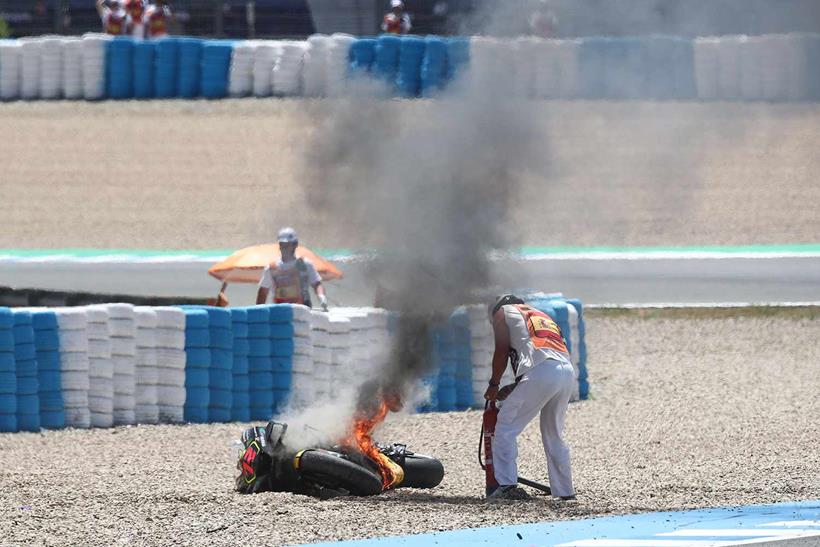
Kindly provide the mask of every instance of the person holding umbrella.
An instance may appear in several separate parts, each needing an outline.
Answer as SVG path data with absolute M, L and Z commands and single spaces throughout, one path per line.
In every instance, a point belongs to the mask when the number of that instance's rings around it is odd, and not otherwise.
M 296 257 L 296 250 L 298 246 L 298 238 L 294 228 L 286 227 L 280 230 L 278 234 L 278 240 L 281 258 L 277 263 L 266 266 L 259 281 L 256 304 L 265 304 L 272 291 L 274 303 L 285 303 L 300 304 L 311 307 L 309 287 L 313 287 L 324 312 L 328 309 L 327 300 L 321 278 L 314 266 L 308 259 Z

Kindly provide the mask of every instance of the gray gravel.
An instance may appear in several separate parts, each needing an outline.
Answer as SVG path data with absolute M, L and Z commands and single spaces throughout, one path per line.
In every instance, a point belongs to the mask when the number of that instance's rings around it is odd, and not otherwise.
M 820 315 L 737 317 L 704 319 L 594 315 L 588 322 L 593 398 L 570 407 L 567 430 L 580 503 L 567 507 L 544 497 L 528 503 L 489 505 L 482 503 L 483 477 L 476 463 L 476 445 L 481 415 L 480 411 L 395 417 L 382 431 L 383 440 L 407 442 L 412 448 L 441 457 L 448 472 L 442 485 L 430 491 L 396 491 L 375 498 L 322 501 L 287 494 L 235 495 L 231 490 L 232 473 L 228 445 L 245 424 L 135 427 L 102 430 L 0 435 L 0 544 L 94 545 L 131 544 L 230 545 L 248 541 L 287 544 L 582 517 L 608 514 L 820 498 L 820 373 Z M 521 475 L 546 481 L 545 463 L 535 423 L 521 435 Z
M 3 141 L 3 165 L 0 203 L 15 204 L 5 209 L 0 248 L 66 248 L 233 249 L 265 241 L 283 224 L 295 224 L 306 245 L 323 248 L 366 248 L 373 227 L 321 214 L 310 207 L 304 194 L 304 158 L 328 114 L 322 108 L 334 102 L 268 99 L 217 101 L 16 102 L 0 105 L 0 127 L 15 138 Z M 536 101 L 527 105 L 535 130 L 543 132 L 534 176 L 522 178 L 512 201 L 517 209 L 509 233 L 521 246 L 726 245 L 816 243 L 820 237 L 819 186 L 820 107 L 816 104 Z M 399 101 L 391 103 L 398 126 L 433 115 L 436 103 Z M 549 230 L 541 220 L 549 213 Z

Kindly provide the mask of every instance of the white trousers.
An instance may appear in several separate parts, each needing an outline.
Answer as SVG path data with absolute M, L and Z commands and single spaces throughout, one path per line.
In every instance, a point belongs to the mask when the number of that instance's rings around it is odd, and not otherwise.
M 572 366 L 550 359 L 539 364 L 523 376 L 514 390 L 503 403 L 499 411 L 493 444 L 493 462 L 495 479 L 502 486 L 517 484 L 517 437 L 534 417 L 540 414 L 540 429 L 546 456 L 550 486 L 554 496 L 568 496 L 574 494 L 570 461 L 570 450 L 563 438 L 565 418 L 569 400 L 574 388 L 575 378 Z

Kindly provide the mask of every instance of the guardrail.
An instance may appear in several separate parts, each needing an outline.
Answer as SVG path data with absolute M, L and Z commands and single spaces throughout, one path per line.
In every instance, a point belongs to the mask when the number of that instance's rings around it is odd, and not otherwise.
M 135 424 L 219 422 L 265 420 L 287 408 L 301 408 L 332 401 L 346 388 L 376 377 L 387 365 L 397 325 L 397 315 L 376 308 L 337 308 L 328 313 L 313 311 L 303 306 L 279 305 L 221 308 L 205 306 L 139 306 L 119 303 L 67 308 L 0 308 L 0 432 L 30 431 L 68 427 L 83 428 Z M 472 306 L 456 310 L 447 322 L 431 329 L 431 371 L 417 383 L 423 400 L 417 410 L 422 412 L 462 410 L 480 405 L 489 375 L 493 339 L 485 306 Z M 529 302 L 554 317 L 567 336 L 579 383 L 574 399 L 585 399 L 588 393 L 582 303 L 557 296 L 533 295 Z
M 0 99 L 116 99 L 260 97 L 334 97 L 365 94 L 380 97 L 435 97 L 455 82 L 468 91 L 491 88 L 499 98 L 534 99 L 702 100 L 820 101 L 820 34 L 709 37 L 692 39 L 668 36 L 612 38 L 593 37 L 574 40 L 546 40 L 529 37 L 513 39 L 398 36 L 356 37 L 342 34 L 313 36 L 303 41 L 232 41 L 174 37 L 149 42 L 90 33 L 81 38 L 52 36 L 15 40 L 0 40 Z

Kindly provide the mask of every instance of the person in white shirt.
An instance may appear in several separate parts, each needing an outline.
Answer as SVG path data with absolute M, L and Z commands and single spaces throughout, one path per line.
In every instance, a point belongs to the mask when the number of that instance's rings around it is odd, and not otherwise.
M 272 291 L 274 303 L 287 303 L 300 304 L 311 307 L 310 293 L 308 289 L 313 288 L 324 311 L 328 309 L 327 300 L 320 276 L 311 262 L 303 258 L 297 258 L 295 254 L 298 246 L 298 238 L 296 233 L 292 228 L 286 227 L 279 231 L 278 239 L 281 255 L 281 260 L 266 267 L 259 282 L 256 304 L 265 304 Z
M 154 0 L 154 2 L 146 8 L 143 21 L 146 28 L 146 38 L 161 38 L 169 35 L 169 30 L 171 25 L 175 24 L 175 17 L 171 9 L 165 0 Z
M 404 13 L 404 4 L 402 0 L 391 0 L 391 11 L 384 15 L 383 21 L 381 27 L 382 31 L 386 33 L 399 34 L 408 34 L 412 27 L 412 23 L 408 14 Z
M 125 10 L 127 14 L 127 28 L 128 34 L 134 38 L 141 39 L 145 38 L 146 26 L 144 21 L 145 13 L 145 6 L 143 0 L 126 0 L 125 5 Z
M 102 22 L 103 30 L 106 34 L 117 36 L 126 34 L 127 20 L 127 14 L 122 8 L 119 0 L 97 0 L 95 5 Z
M 535 416 L 540 416 L 540 429 L 546 457 L 552 495 L 566 501 L 575 500 L 570 461 L 570 451 L 563 437 L 564 424 L 569 400 L 576 381 L 568 350 L 560 328 L 548 315 L 525 304 L 523 300 L 514 295 L 503 295 L 489 308 L 495 341 L 491 378 L 484 398 L 489 401 L 504 400 L 498 414 L 492 448 L 493 470 L 498 487 L 487 495 L 488 501 L 499 499 L 529 499 L 529 495 L 516 485 L 518 481 L 517 462 L 517 437 Z M 499 389 L 500 382 L 509 360 L 516 382 Z

